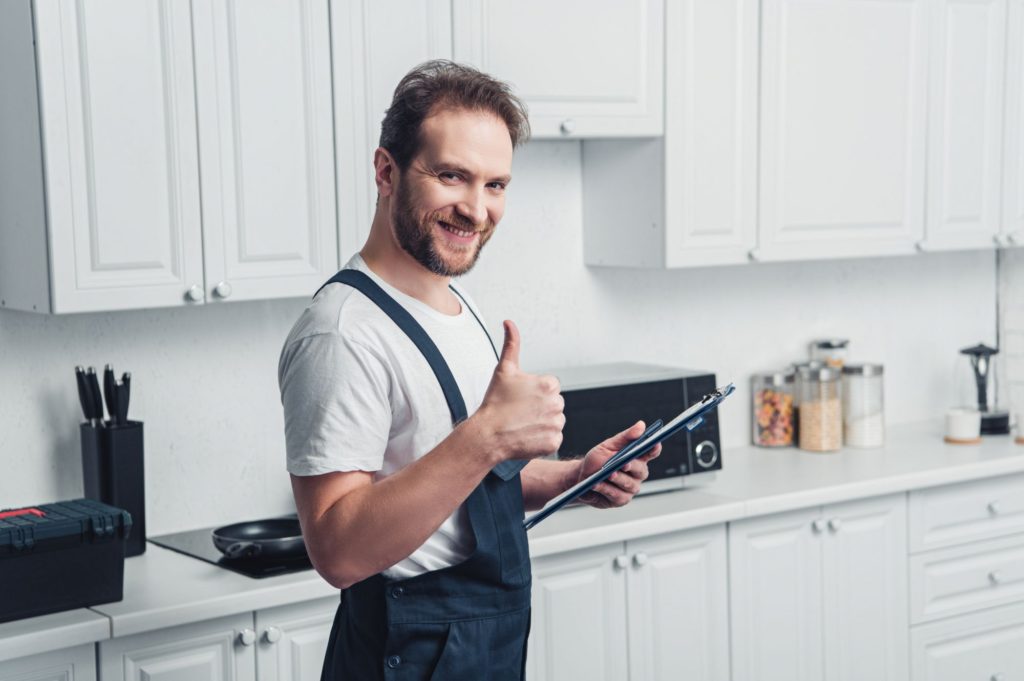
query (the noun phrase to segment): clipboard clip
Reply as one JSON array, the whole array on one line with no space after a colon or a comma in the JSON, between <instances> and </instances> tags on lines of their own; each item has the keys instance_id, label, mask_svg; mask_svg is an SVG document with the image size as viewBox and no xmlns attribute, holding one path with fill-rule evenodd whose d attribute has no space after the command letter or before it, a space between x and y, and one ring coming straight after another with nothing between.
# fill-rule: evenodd
<instances>
[{"instance_id":1,"label":"clipboard clip","mask_svg":"<svg viewBox=\"0 0 1024 681\"><path fill-rule=\"evenodd\" d=\"M692 420L685 425L686 430L691 432L693 431L705 423L704 417L699 417Z\"/></svg>"}]
</instances>

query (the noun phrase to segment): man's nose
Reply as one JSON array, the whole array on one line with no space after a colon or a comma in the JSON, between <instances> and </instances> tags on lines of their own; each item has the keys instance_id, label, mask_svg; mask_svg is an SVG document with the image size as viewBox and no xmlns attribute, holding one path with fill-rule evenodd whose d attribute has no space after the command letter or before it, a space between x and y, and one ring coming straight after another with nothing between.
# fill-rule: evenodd
<instances>
[{"instance_id":1,"label":"man's nose","mask_svg":"<svg viewBox=\"0 0 1024 681\"><path fill-rule=\"evenodd\" d=\"M484 223L487 217L487 208L482 190L468 190L456 207L459 214L471 220L474 224L478 226Z\"/></svg>"}]
</instances>

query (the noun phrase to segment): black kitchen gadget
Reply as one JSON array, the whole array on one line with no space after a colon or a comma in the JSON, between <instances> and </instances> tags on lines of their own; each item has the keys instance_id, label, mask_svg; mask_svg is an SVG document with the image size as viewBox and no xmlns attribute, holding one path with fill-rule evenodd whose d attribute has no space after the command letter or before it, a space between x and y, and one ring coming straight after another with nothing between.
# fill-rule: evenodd
<instances>
[{"instance_id":1,"label":"black kitchen gadget","mask_svg":"<svg viewBox=\"0 0 1024 681\"><path fill-rule=\"evenodd\" d=\"M273 518L255 521L248 521L217 528L211 533L214 545L227 557L232 559L247 558L290 559L305 556L307 552L302 538L300 524L297 518Z\"/></svg>"},{"instance_id":2,"label":"black kitchen gadget","mask_svg":"<svg viewBox=\"0 0 1024 681\"><path fill-rule=\"evenodd\" d=\"M126 544L125 557L143 554L146 546L143 427L142 421L127 421L121 425L106 424L102 427L96 427L88 422L80 424L84 491L84 497L127 510L131 515L133 522L133 531Z\"/></svg>"},{"instance_id":3,"label":"black kitchen gadget","mask_svg":"<svg viewBox=\"0 0 1024 681\"><path fill-rule=\"evenodd\" d=\"M0 622L30 617L121 600L123 596L123 574L125 542L132 528L132 518L126 511L87 498L23 508L0 510Z\"/></svg>"}]
</instances>

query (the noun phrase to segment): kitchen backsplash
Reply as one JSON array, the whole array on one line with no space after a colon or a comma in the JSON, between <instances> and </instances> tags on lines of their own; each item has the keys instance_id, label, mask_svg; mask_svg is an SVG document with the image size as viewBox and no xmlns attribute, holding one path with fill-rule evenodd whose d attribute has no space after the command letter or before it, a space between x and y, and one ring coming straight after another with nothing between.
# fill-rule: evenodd
<instances>
[{"instance_id":1,"label":"kitchen backsplash","mask_svg":"<svg viewBox=\"0 0 1024 681\"><path fill-rule=\"evenodd\" d=\"M1013 414L1024 412L1024 251L1010 248L1002 253L999 280L1000 334L999 379L1005 381L1004 397L1010 400L1011 422L1014 418Z\"/></svg>"},{"instance_id":2,"label":"kitchen backsplash","mask_svg":"<svg viewBox=\"0 0 1024 681\"><path fill-rule=\"evenodd\" d=\"M721 414L723 447L746 445L749 437L749 374L804 357L809 338L837 335L851 339L850 359L885 363L887 421L894 424L936 418L949 406L957 349L981 340L995 341L996 256L983 251L841 261L786 263L674 271L587 268L583 266L580 143L566 141L533 143L518 153L506 218L466 284L482 308L497 338L502 318L514 318L523 333L522 362L526 370L570 364L633 360L711 370L742 389ZM0 415L0 508L81 495L74 364L113 365L133 373L132 416L145 422L149 535L290 511L293 507L284 466L282 419L276 381L277 356L283 340L305 299L54 317L0 310L0 383L6 391ZM1014 387L1024 398L1024 309L1010 305L1009 289L1024 290L1024 254L1006 255L1002 281L1008 371L1018 380ZM629 182L644 178L623 178L623 201L630 201Z\"/></svg>"}]
</instances>

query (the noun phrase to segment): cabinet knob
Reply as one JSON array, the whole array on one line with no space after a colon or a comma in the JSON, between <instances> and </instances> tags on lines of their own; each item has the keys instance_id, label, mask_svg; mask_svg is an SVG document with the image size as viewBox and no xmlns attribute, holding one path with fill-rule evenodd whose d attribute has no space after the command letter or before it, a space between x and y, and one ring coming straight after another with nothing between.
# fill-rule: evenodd
<instances>
[{"instance_id":1,"label":"cabinet knob","mask_svg":"<svg viewBox=\"0 0 1024 681\"><path fill-rule=\"evenodd\" d=\"M213 290L214 295L219 298L224 299L228 298L231 294L233 289L227 281L222 281L217 283Z\"/></svg>"},{"instance_id":2,"label":"cabinet knob","mask_svg":"<svg viewBox=\"0 0 1024 681\"><path fill-rule=\"evenodd\" d=\"M1006 240L1010 245L1014 245L1018 244L1018 237L1016 233L1011 233L1006 234Z\"/></svg>"},{"instance_id":3,"label":"cabinet knob","mask_svg":"<svg viewBox=\"0 0 1024 681\"><path fill-rule=\"evenodd\" d=\"M750 249L748 252L748 259L755 262L760 259L760 251L757 249Z\"/></svg>"},{"instance_id":4,"label":"cabinet knob","mask_svg":"<svg viewBox=\"0 0 1024 681\"><path fill-rule=\"evenodd\" d=\"M1002 575L1000 571L996 570L989 573L988 576L988 580L993 586L998 585L1002 582Z\"/></svg>"},{"instance_id":5,"label":"cabinet knob","mask_svg":"<svg viewBox=\"0 0 1024 681\"><path fill-rule=\"evenodd\" d=\"M1001 504L997 501L992 501L987 505L987 509L990 514L994 516L999 514L1001 509Z\"/></svg>"},{"instance_id":6,"label":"cabinet knob","mask_svg":"<svg viewBox=\"0 0 1024 681\"><path fill-rule=\"evenodd\" d=\"M990 680L991 681L1005 681L1006 679L1005 675L1001 673L996 673L991 675Z\"/></svg>"},{"instance_id":7,"label":"cabinet knob","mask_svg":"<svg viewBox=\"0 0 1024 681\"><path fill-rule=\"evenodd\" d=\"M639 552L633 556L633 564L637 567L641 567L647 564L648 560L648 555L643 552Z\"/></svg>"},{"instance_id":8,"label":"cabinet knob","mask_svg":"<svg viewBox=\"0 0 1024 681\"><path fill-rule=\"evenodd\" d=\"M282 637L282 631L278 627L272 626L266 629L264 633L264 638L266 642L271 643L275 643L279 641Z\"/></svg>"},{"instance_id":9,"label":"cabinet knob","mask_svg":"<svg viewBox=\"0 0 1024 681\"><path fill-rule=\"evenodd\" d=\"M256 632L249 628L245 628L238 634L238 642L244 646L252 646L256 641Z\"/></svg>"},{"instance_id":10,"label":"cabinet knob","mask_svg":"<svg viewBox=\"0 0 1024 681\"><path fill-rule=\"evenodd\" d=\"M825 531L826 524L823 519L815 519L811 525L812 529L815 534L820 534Z\"/></svg>"},{"instance_id":11,"label":"cabinet knob","mask_svg":"<svg viewBox=\"0 0 1024 681\"><path fill-rule=\"evenodd\" d=\"M613 564L616 570L623 570L628 566L629 562L627 555L620 555L615 557Z\"/></svg>"},{"instance_id":12,"label":"cabinet knob","mask_svg":"<svg viewBox=\"0 0 1024 681\"><path fill-rule=\"evenodd\" d=\"M560 126L560 130L563 134L568 135L573 133L576 129L576 122L572 119L566 119L561 122Z\"/></svg>"},{"instance_id":13,"label":"cabinet knob","mask_svg":"<svg viewBox=\"0 0 1024 681\"><path fill-rule=\"evenodd\" d=\"M917 251L922 253L927 252L928 248L927 242L923 241L917 241L915 244L915 248Z\"/></svg>"},{"instance_id":14,"label":"cabinet knob","mask_svg":"<svg viewBox=\"0 0 1024 681\"><path fill-rule=\"evenodd\" d=\"M186 292L186 299L191 302L201 302L203 299L203 288L197 284L193 284Z\"/></svg>"},{"instance_id":15,"label":"cabinet knob","mask_svg":"<svg viewBox=\"0 0 1024 681\"><path fill-rule=\"evenodd\" d=\"M828 525L829 529L833 532L837 532L841 529L842 521L838 518L833 518L828 521Z\"/></svg>"}]
</instances>

